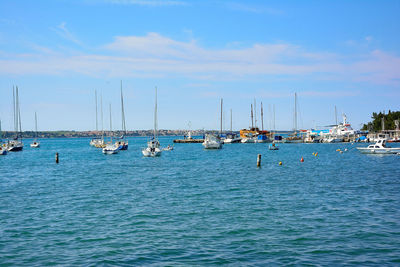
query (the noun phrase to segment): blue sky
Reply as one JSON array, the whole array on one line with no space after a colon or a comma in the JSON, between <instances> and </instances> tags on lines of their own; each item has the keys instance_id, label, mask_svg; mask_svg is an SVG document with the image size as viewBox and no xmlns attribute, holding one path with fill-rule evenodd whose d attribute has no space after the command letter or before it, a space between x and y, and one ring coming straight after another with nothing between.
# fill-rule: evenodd
<instances>
[{"instance_id":1,"label":"blue sky","mask_svg":"<svg viewBox=\"0 0 400 267\"><path fill-rule=\"evenodd\" d=\"M224 126L230 128L229 110L233 109L233 129L247 128L250 123L250 105L256 98L258 111L262 100L264 108L264 128L270 129L272 124L272 106L275 105L276 129L293 129L294 92L298 93L299 113L298 125L303 129L335 123L334 108L336 104L339 114L345 113L355 129L368 120L374 111L400 110L400 1L238 1L134 0L83 0L21 1L2 0L0 4L0 91L2 99L0 113L3 129L12 129L12 86L19 85L23 131L34 129L34 111L38 113L38 130L90 130L95 128L94 89L103 96L104 126L108 127L108 105L112 104L113 128L121 128L119 96L120 81L123 81L128 129L151 129L153 124L154 86L158 86L159 127L163 129L187 129L190 121L192 129L219 129L219 100L224 99Z\"/></svg>"}]
</instances>

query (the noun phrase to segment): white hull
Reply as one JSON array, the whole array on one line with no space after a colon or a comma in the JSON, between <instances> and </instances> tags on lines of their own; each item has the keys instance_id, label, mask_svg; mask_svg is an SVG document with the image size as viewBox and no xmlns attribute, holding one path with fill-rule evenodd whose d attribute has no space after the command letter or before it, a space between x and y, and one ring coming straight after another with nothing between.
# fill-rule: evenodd
<instances>
[{"instance_id":1,"label":"white hull","mask_svg":"<svg viewBox=\"0 0 400 267\"><path fill-rule=\"evenodd\" d=\"M241 141L241 143L256 143L257 140L253 138L243 138Z\"/></svg>"},{"instance_id":2,"label":"white hull","mask_svg":"<svg viewBox=\"0 0 400 267\"><path fill-rule=\"evenodd\" d=\"M205 142L202 144L205 149L218 149L222 148L222 144L219 142Z\"/></svg>"},{"instance_id":3,"label":"white hull","mask_svg":"<svg viewBox=\"0 0 400 267\"><path fill-rule=\"evenodd\" d=\"M40 147L40 143L38 142L34 142L29 145L33 148L39 148Z\"/></svg>"},{"instance_id":4,"label":"white hull","mask_svg":"<svg viewBox=\"0 0 400 267\"><path fill-rule=\"evenodd\" d=\"M241 139L239 138L228 138L223 141L225 143L223 144L237 143L241 142Z\"/></svg>"},{"instance_id":5,"label":"white hull","mask_svg":"<svg viewBox=\"0 0 400 267\"><path fill-rule=\"evenodd\" d=\"M282 142L287 143L303 143L303 140L301 139L292 139L290 140L286 139Z\"/></svg>"},{"instance_id":6,"label":"white hull","mask_svg":"<svg viewBox=\"0 0 400 267\"><path fill-rule=\"evenodd\" d=\"M143 156L148 157L156 157L161 156L162 150L161 150L158 148L152 148L148 147L142 150L142 152Z\"/></svg>"},{"instance_id":7,"label":"white hull","mask_svg":"<svg viewBox=\"0 0 400 267\"><path fill-rule=\"evenodd\" d=\"M117 154L119 151L118 146L114 145L106 145L102 150L103 154Z\"/></svg>"},{"instance_id":8,"label":"white hull","mask_svg":"<svg viewBox=\"0 0 400 267\"><path fill-rule=\"evenodd\" d=\"M396 154L400 153L400 148L357 148L361 153L366 154Z\"/></svg>"}]
</instances>

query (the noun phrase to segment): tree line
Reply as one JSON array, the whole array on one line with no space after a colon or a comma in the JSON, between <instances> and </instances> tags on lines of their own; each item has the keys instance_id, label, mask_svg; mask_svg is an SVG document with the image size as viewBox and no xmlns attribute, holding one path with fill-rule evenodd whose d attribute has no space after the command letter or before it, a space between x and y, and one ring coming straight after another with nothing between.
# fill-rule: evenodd
<instances>
[{"instance_id":1,"label":"tree line","mask_svg":"<svg viewBox=\"0 0 400 267\"><path fill-rule=\"evenodd\" d=\"M382 117L384 120L384 129L387 130L395 130L396 128L396 119L398 124L399 122L400 124L400 111L394 111L394 112L389 110L387 114L380 112L379 113L373 112L371 117L372 121L367 123L368 124L364 124L362 130L366 130L370 131L377 132L382 130Z\"/></svg>"}]
</instances>

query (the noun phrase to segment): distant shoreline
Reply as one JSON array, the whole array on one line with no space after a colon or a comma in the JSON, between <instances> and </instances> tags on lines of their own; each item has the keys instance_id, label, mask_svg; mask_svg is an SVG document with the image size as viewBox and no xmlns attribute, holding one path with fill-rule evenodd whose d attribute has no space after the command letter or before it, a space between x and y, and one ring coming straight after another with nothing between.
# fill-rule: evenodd
<instances>
[{"instance_id":1,"label":"distant shoreline","mask_svg":"<svg viewBox=\"0 0 400 267\"><path fill-rule=\"evenodd\" d=\"M84 137L93 138L98 137L102 135L102 131L38 131L37 136L39 138L75 138ZM187 135L189 130L158 130L158 136L182 136ZM149 136L153 135L153 130L136 130L132 131L128 131L125 135L127 137L132 137ZM35 138L37 134L33 131L23 131L18 135L22 138ZM217 130L191 130L192 136L202 136L206 132L220 132ZM0 138L7 139L14 138L17 134L13 131L3 131ZM124 135L124 131L113 131L113 136L120 136ZM277 131L277 133L282 134L287 134L293 131ZM105 136L109 136L111 132L107 131L103 131ZM240 131L232 131L238 134ZM231 131L227 130L223 132L225 133Z\"/></svg>"}]
</instances>

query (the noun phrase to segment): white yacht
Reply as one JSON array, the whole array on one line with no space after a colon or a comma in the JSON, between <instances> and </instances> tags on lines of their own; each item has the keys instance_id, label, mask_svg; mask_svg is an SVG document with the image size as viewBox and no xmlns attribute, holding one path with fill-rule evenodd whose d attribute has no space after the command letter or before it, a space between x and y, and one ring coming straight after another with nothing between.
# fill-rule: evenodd
<instances>
[{"instance_id":1,"label":"white yacht","mask_svg":"<svg viewBox=\"0 0 400 267\"><path fill-rule=\"evenodd\" d=\"M347 117L344 113L343 116L343 122L336 125L332 125L332 129L329 129L329 133L324 134L322 137L322 141L325 143L330 143L343 142L344 138L355 134L355 131L347 121Z\"/></svg>"},{"instance_id":2,"label":"white yacht","mask_svg":"<svg viewBox=\"0 0 400 267\"><path fill-rule=\"evenodd\" d=\"M205 137L204 142L201 144L203 145L205 149L220 149L222 148L222 144L221 140L219 136L215 134L206 134Z\"/></svg>"},{"instance_id":3,"label":"white yacht","mask_svg":"<svg viewBox=\"0 0 400 267\"><path fill-rule=\"evenodd\" d=\"M386 146L386 139L380 138L382 139L378 139L376 143L368 146L369 147L357 147L357 148L361 153L366 154L396 154L400 153L400 147L393 148L391 147Z\"/></svg>"},{"instance_id":4,"label":"white yacht","mask_svg":"<svg viewBox=\"0 0 400 267\"><path fill-rule=\"evenodd\" d=\"M154 134L152 138L147 144L148 145L147 148L142 149L142 152L143 156L148 157L156 157L161 156L162 150L160 147L160 144L157 137L157 86L155 89L155 103L154 122Z\"/></svg>"}]
</instances>

